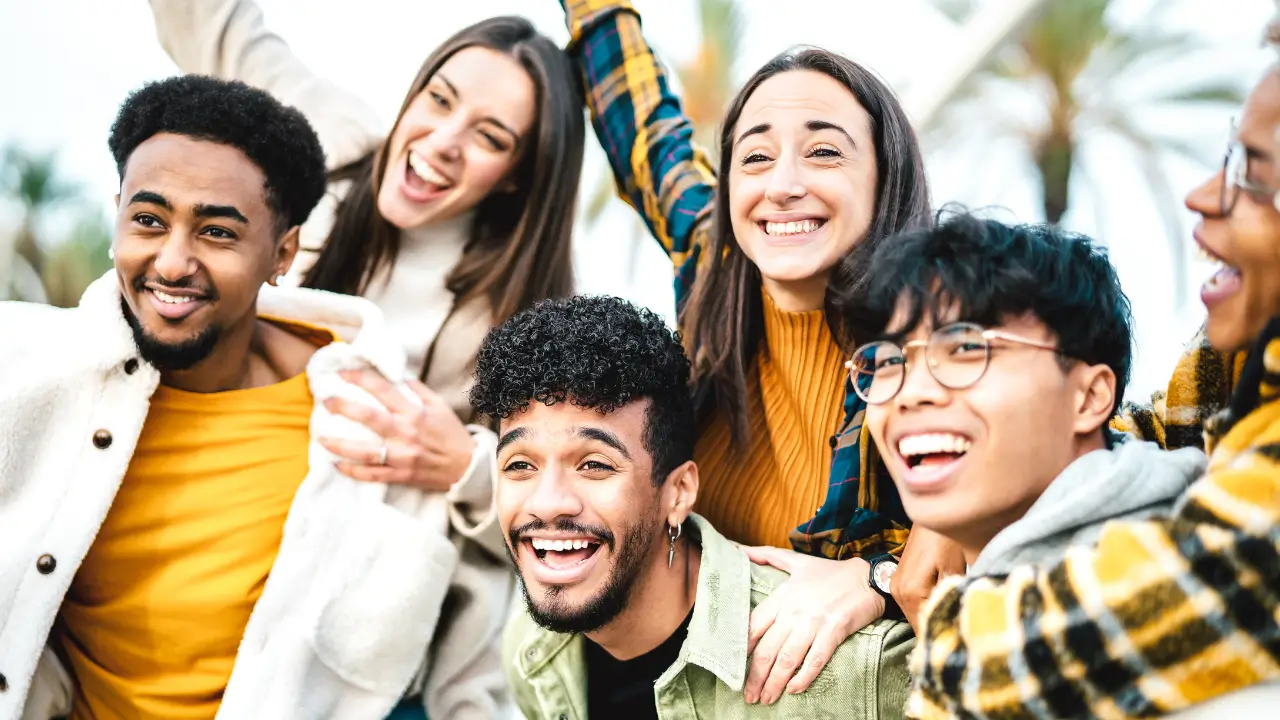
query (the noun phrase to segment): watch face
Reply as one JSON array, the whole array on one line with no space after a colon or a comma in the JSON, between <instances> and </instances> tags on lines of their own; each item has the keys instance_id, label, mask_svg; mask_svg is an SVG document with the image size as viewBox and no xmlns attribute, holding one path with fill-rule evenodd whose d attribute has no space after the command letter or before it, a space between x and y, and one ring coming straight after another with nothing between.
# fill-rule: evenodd
<instances>
[{"instance_id":1,"label":"watch face","mask_svg":"<svg viewBox=\"0 0 1280 720\"><path fill-rule=\"evenodd\" d=\"M873 570L873 581L878 589L884 593L890 593L890 581L897 568L897 563L890 560L885 560L878 563Z\"/></svg>"}]
</instances>

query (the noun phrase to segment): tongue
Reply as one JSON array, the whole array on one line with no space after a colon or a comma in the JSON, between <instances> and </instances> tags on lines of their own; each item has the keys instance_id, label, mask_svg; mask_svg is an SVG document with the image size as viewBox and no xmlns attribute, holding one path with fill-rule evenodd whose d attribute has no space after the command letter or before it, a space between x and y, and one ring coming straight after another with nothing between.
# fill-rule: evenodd
<instances>
[{"instance_id":1,"label":"tongue","mask_svg":"<svg viewBox=\"0 0 1280 720\"><path fill-rule=\"evenodd\" d=\"M590 547L584 549L560 551L548 551L545 556L544 561L548 566L557 569L561 569L574 566L590 557L594 551L595 547Z\"/></svg>"},{"instance_id":2,"label":"tongue","mask_svg":"<svg viewBox=\"0 0 1280 720\"><path fill-rule=\"evenodd\" d=\"M1224 266L1204 283L1201 294L1213 298L1218 298L1227 296L1237 291L1241 285L1241 276L1239 270L1230 266Z\"/></svg>"}]
</instances>

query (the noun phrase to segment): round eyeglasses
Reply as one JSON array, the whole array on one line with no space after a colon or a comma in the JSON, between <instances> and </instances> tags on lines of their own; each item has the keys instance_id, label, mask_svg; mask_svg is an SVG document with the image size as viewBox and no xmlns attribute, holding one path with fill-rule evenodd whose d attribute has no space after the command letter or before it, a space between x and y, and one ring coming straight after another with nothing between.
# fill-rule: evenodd
<instances>
[{"instance_id":1,"label":"round eyeglasses","mask_svg":"<svg viewBox=\"0 0 1280 720\"><path fill-rule=\"evenodd\" d=\"M1220 197L1220 207L1221 217L1228 217L1232 212L1242 191L1250 194L1258 203L1272 203L1280 211L1280 192L1249 180L1250 160L1248 148L1239 140L1231 140L1223 160L1223 180ZM1236 135L1234 120L1232 126L1232 136Z\"/></svg>"},{"instance_id":2,"label":"round eyeglasses","mask_svg":"<svg viewBox=\"0 0 1280 720\"><path fill-rule=\"evenodd\" d=\"M988 330L976 324L960 322L946 325L933 331L927 340L910 341L901 346L885 340L861 345L847 363L852 383L858 395L869 404L878 405L892 400L903 387L907 373L907 355L912 348L923 347L926 366L935 380L947 389L960 390L972 387L983 377L989 365L993 339L1060 353L1057 346L995 330Z\"/></svg>"}]
</instances>

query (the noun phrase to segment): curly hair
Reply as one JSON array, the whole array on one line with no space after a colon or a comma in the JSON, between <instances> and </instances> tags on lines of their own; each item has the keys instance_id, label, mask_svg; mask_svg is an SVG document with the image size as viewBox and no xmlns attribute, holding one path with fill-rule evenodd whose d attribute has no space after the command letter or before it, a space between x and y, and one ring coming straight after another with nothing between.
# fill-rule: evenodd
<instances>
[{"instance_id":1,"label":"curly hair","mask_svg":"<svg viewBox=\"0 0 1280 720\"><path fill-rule=\"evenodd\" d=\"M679 337L657 314L612 296L577 296L543 301L515 315L490 332L479 350L470 402L477 412L492 419L507 419L536 401L548 405L565 402L607 414L636 401L649 400L642 441L652 460L653 482L660 485L671 471L692 458L696 428L689 385L690 366Z\"/></svg>"},{"instance_id":2,"label":"curly hair","mask_svg":"<svg viewBox=\"0 0 1280 720\"><path fill-rule=\"evenodd\" d=\"M301 112L280 102L267 93L239 82L198 75L183 75L152 82L131 93L121 107L112 126L108 143L122 181L129 157L140 144L159 133L171 133L230 146L242 151L265 175L265 200L276 217L278 231L304 223L323 195L326 187L325 157L317 135Z\"/></svg>"}]
</instances>

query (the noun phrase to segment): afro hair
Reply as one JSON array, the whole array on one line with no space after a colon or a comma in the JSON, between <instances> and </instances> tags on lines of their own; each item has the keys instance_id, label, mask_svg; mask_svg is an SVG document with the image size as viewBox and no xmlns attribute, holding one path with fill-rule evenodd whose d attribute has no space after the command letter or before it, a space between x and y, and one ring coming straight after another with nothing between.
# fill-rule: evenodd
<instances>
[{"instance_id":1,"label":"afro hair","mask_svg":"<svg viewBox=\"0 0 1280 720\"><path fill-rule=\"evenodd\" d=\"M577 296L569 298L545 300L515 315L489 333L478 354L471 403L476 412L494 419L505 419L537 402L549 405L565 402L607 414L634 402L648 400L643 440L651 456L654 482L660 485L671 471L691 459L696 428L689 384L690 366L678 335L668 328L661 317L619 298L604 296Z\"/></svg>"},{"instance_id":2,"label":"afro hair","mask_svg":"<svg viewBox=\"0 0 1280 720\"><path fill-rule=\"evenodd\" d=\"M318 137L304 116L298 110L285 106L266 92L238 82L198 75L181 75L150 83L131 93L122 105L113 124L108 143L122 181L130 155L140 144L159 133L172 133L237 148L262 170L266 178L264 190L267 204L276 215L279 231L304 223L323 195L326 187L325 158Z\"/></svg>"}]
</instances>

